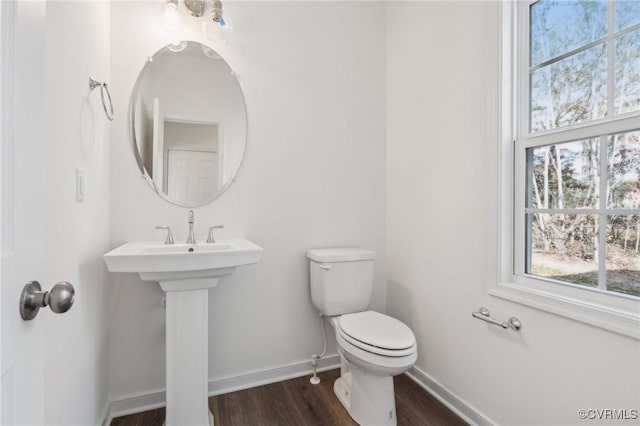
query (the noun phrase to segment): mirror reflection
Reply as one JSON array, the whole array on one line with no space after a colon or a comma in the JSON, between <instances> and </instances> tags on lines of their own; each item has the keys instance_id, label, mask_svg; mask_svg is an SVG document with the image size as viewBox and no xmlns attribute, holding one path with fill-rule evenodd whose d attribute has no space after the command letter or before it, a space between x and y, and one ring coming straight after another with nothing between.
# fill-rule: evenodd
<instances>
[{"instance_id":1,"label":"mirror reflection","mask_svg":"<svg viewBox=\"0 0 640 426\"><path fill-rule=\"evenodd\" d=\"M197 42L190 41L164 47L149 59L140 74L132 94L130 119L134 150L138 164L152 186L162 197L175 204L186 207L196 207L212 201L231 184L240 166L244 154L246 142L246 111L241 89L233 72L221 56L208 47Z\"/></svg>"}]
</instances>

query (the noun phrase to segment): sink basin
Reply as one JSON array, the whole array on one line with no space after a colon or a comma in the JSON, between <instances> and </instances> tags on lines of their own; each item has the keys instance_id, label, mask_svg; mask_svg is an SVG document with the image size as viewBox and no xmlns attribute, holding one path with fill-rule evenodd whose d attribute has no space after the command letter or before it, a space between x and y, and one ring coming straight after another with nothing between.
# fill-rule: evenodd
<instances>
[{"instance_id":1,"label":"sink basin","mask_svg":"<svg viewBox=\"0 0 640 426\"><path fill-rule=\"evenodd\" d=\"M261 257L262 248L245 239L229 239L210 244L205 243L193 244L174 244L166 245L159 242L129 242L107 253L103 256L110 272L137 272L142 280L159 282L164 291L180 291L215 287L220 277L231 274L239 266L257 263Z\"/></svg>"}]
</instances>

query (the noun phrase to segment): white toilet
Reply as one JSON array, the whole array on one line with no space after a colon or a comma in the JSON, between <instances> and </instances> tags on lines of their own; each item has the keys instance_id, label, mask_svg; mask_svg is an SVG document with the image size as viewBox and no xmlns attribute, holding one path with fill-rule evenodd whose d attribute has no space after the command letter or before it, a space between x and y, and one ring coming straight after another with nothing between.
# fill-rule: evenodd
<instances>
[{"instance_id":1,"label":"white toilet","mask_svg":"<svg viewBox=\"0 0 640 426\"><path fill-rule=\"evenodd\" d=\"M403 373L414 365L417 358L417 347L414 334L404 323L380 313L365 310L369 305L372 292L375 251L357 248L310 249L306 254L310 261L311 300L319 313L327 317L334 328L341 361L341 377L334 383L334 392L354 420L362 426L390 426L397 425L394 393L393 376Z\"/></svg>"}]
</instances>

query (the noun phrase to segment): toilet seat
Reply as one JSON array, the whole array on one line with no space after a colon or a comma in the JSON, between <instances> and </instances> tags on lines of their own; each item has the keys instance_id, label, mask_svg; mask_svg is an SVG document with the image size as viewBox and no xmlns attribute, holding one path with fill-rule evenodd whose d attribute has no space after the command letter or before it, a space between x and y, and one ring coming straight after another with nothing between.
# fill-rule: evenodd
<instances>
[{"instance_id":1,"label":"toilet seat","mask_svg":"<svg viewBox=\"0 0 640 426\"><path fill-rule=\"evenodd\" d=\"M338 318L338 332L345 341L360 349L373 354L385 357L406 357L416 352L416 344L415 337L410 328L400 321L386 315L372 311L366 311L343 315Z\"/></svg>"},{"instance_id":2,"label":"toilet seat","mask_svg":"<svg viewBox=\"0 0 640 426\"><path fill-rule=\"evenodd\" d=\"M339 327L337 317L334 323L336 327L336 339L339 353L348 361L350 362L353 368L357 367L370 374L378 376L393 376L401 373L413 366L417 358L417 344L405 351L396 351L404 353L408 355L394 356L380 354L383 350L369 345L365 346L360 341L357 346L344 338L345 334L339 331ZM391 355L395 355L392 350Z\"/></svg>"}]
</instances>

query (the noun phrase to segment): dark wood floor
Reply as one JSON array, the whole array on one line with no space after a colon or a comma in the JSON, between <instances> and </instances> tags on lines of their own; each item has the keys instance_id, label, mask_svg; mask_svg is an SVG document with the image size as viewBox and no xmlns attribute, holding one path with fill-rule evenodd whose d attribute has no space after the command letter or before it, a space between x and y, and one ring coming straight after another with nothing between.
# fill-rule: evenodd
<instances>
[{"instance_id":1,"label":"dark wood floor","mask_svg":"<svg viewBox=\"0 0 640 426\"><path fill-rule=\"evenodd\" d=\"M311 385L307 376L209 398L209 406L214 416L216 426L344 426L357 426L333 393L333 383L339 376L339 370L332 370L318 374L322 380L319 385ZM404 374L394 377L396 400L398 426L454 426L467 424ZM117 418L112 421L111 426L133 426L162 425L164 418L164 408Z\"/></svg>"}]
</instances>

